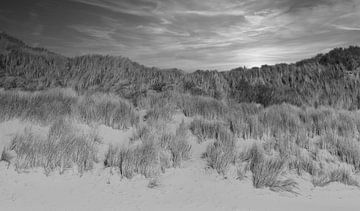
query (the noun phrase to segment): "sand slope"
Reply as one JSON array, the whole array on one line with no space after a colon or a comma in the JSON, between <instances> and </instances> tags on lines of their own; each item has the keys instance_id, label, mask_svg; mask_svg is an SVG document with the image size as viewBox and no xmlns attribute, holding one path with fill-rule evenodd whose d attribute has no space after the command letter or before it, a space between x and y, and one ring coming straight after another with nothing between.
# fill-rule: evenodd
<instances>
[{"instance_id":1,"label":"sand slope","mask_svg":"<svg viewBox=\"0 0 360 211\"><path fill-rule=\"evenodd\" d=\"M8 168L6 163L0 161L0 210L355 210L360 210L360 188L351 187L336 183L331 184L323 188L313 188L311 183L301 178L297 178L299 185L298 195L287 193L276 193L266 189L253 189L250 177L240 181L230 177L225 179L213 170L206 167L206 162L200 158L208 143L198 144L192 140L193 146L191 160L185 162L181 168L169 169L159 177L160 185L154 188L148 188L149 179L138 176L130 180L121 178L115 171L111 173L109 169L104 169L99 164L93 171L85 173L82 177L70 170L62 175L54 173L49 176L45 176L41 169L32 170L26 173L17 173L12 167ZM9 142L16 131L20 131L30 124L15 120L0 123L0 148ZM99 128L100 134L104 139L111 139L111 134L129 136L129 132L112 131L108 128ZM33 126L40 131L46 131L47 127ZM114 142L114 140L105 140L104 143Z\"/></svg>"}]
</instances>

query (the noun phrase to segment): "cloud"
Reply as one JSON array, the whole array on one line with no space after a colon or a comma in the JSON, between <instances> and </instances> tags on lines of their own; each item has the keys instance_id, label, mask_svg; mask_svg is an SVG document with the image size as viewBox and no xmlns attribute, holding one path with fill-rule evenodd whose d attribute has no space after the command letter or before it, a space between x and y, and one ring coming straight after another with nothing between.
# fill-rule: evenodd
<instances>
[{"instance_id":1,"label":"cloud","mask_svg":"<svg viewBox=\"0 0 360 211\"><path fill-rule=\"evenodd\" d=\"M0 9L0 24L4 25L5 29L20 35L31 42L36 42L71 56L86 53L95 53L123 55L146 65L166 68L175 67L191 70L207 68L217 68L223 70L245 65L250 66L258 66L265 63L293 62L317 54L333 47L345 46L359 43L359 37L360 1L356 0L240 0L209 0L205 1L191 0L68 0L61 1L49 0L28 0L25 4L16 4L16 0L3 0L9 2L10 6Z\"/></svg>"},{"instance_id":2,"label":"cloud","mask_svg":"<svg viewBox=\"0 0 360 211\"><path fill-rule=\"evenodd\" d=\"M140 0L123 0L119 1L109 0L70 0L72 1L101 8L115 12L123 13L142 16L151 16L151 12L155 10L156 9L158 4L156 1Z\"/></svg>"}]
</instances>

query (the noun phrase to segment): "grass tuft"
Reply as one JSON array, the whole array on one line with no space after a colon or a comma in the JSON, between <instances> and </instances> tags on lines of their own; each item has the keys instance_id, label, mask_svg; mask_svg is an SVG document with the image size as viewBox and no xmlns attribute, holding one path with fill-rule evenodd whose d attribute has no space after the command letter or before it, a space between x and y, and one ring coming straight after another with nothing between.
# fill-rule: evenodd
<instances>
[{"instance_id":1,"label":"grass tuft","mask_svg":"<svg viewBox=\"0 0 360 211\"><path fill-rule=\"evenodd\" d=\"M207 159L209 167L213 168L214 169L220 174L221 174L225 175L230 165L230 164L235 163L235 158L236 154L235 149L235 140L231 133L227 132L217 137L217 140L213 143L209 145L206 151L205 156Z\"/></svg>"},{"instance_id":2,"label":"grass tuft","mask_svg":"<svg viewBox=\"0 0 360 211\"><path fill-rule=\"evenodd\" d=\"M104 163L106 167L118 167L121 175L128 178L132 178L135 174L140 174L146 177L153 177L157 175L166 168L180 166L183 161L189 159L191 147L187 140L186 135L188 130L184 123L181 123L175 134L164 133L157 137L153 137L154 133L150 131L142 135L139 142L134 143L134 145L126 148L118 146L110 146Z\"/></svg>"},{"instance_id":3,"label":"grass tuft","mask_svg":"<svg viewBox=\"0 0 360 211\"><path fill-rule=\"evenodd\" d=\"M287 164L285 158L275 157L271 157L267 156L261 146L254 144L242 157L243 160L249 162L249 166L252 173L252 178L253 184L255 188L261 188L268 187L274 191L283 191L292 192L297 187L297 183L290 179L284 179L286 180L281 179L282 175L286 170Z\"/></svg>"},{"instance_id":4,"label":"grass tuft","mask_svg":"<svg viewBox=\"0 0 360 211\"><path fill-rule=\"evenodd\" d=\"M359 182L355 179L350 170L349 170L345 168L338 168L333 170L332 170L328 173L320 175L320 176L315 177L314 176L312 181L314 186L324 187L325 186L333 182L339 182L343 184L351 186L355 186L359 187Z\"/></svg>"},{"instance_id":5,"label":"grass tuft","mask_svg":"<svg viewBox=\"0 0 360 211\"><path fill-rule=\"evenodd\" d=\"M208 139L218 139L223 134L227 132L225 126L221 122L215 121L210 121L202 119L196 119L191 122L190 126L190 130L193 134L193 135L197 136L199 142L202 142Z\"/></svg>"},{"instance_id":6,"label":"grass tuft","mask_svg":"<svg viewBox=\"0 0 360 211\"><path fill-rule=\"evenodd\" d=\"M55 130L55 128L59 128L59 123L55 123L51 128L48 137L42 137L33 133L31 130L27 130L22 134L18 134L11 142L9 149L15 151L17 156L14 164L17 170L27 169L31 168L42 167L47 175L58 168L61 174L68 168L76 167L81 174L85 171L93 168L93 164L97 161L96 156L97 151L95 146L96 136L91 135L77 134L74 128L70 128L72 132L64 130L65 126L61 126L62 130Z\"/></svg>"}]
</instances>

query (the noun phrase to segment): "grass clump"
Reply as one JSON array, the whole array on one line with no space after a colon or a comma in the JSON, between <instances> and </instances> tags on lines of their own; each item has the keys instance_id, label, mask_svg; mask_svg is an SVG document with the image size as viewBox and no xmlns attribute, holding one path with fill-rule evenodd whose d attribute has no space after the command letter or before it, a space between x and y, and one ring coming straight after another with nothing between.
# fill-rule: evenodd
<instances>
[{"instance_id":1,"label":"grass clump","mask_svg":"<svg viewBox=\"0 0 360 211\"><path fill-rule=\"evenodd\" d=\"M62 123L55 123L50 129L48 137L44 137L34 134L31 130L27 130L22 134L17 135L12 141L8 149L14 150L17 156L15 162L15 167L19 170L40 167L44 169L46 174L48 174L58 168L61 174L68 168L76 167L79 173L82 173L93 168L93 164L97 161L96 156L97 149L96 151L95 141L99 139L92 135L77 134L74 127L70 127Z\"/></svg>"},{"instance_id":2,"label":"grass clump","mask_svg":"<svg viewBox=\"0 0 360 211\"><path fill-rule=\"evenodd\" d=\"M328 134L326 135L321 137L319 143L318 142L320 149L324 149L326 150L331 154L339 159L340 161L345 162L351 165L353 165L356 170L360 170L360 145L358 141L353 139L341 137L333 134Z\"/></svg>"},{"instance_id":3,"label":"grass clump","mask_svg":"<svg viewBox=\"0 0 360 211\"><path fill-rule=\"evenodd\" d=\"M70 89L56 89L34 92L8 91L0 90L0 119L2 121L14 118L18 118L24 120L29 120L39 122L45 124L50 124L62 116L74 116L87 123L97 122L117 129L121 129L136 125L139 121L138 115L132 105L125 100L114 95L97 93L80 96L77 93Z\"/></svg>"},{"instance_id":4,"label":"grass clump","mask_svg":"<svg viewBox=\"0 0 360 211\"><path fill-rule=\"evenodd\" d=\"M307 150L299 148L297 148L289 159L289 169L295 169L298 175L302 175L303 172L306 172L310 174L311 175L315 175L318 173L319 169L319 168L311 154Z\"/></svg>"},{"instance_id":5,"label":"grass clump","mask_svg":"<svg viewBox=\"0 0 360 211\"><path fill-rule=\"evenodd\" d=\"M349 169L345 168L336 168L327 173L323 173L323 174L316 177L314 177L312 181L314 186L324 187L325 186L333 182L338 182L346 185L353 186L359 186L359 182L353 177L352 173Z\"/></svg>"},{"instance_id":6,"label":"grass clump","mask_svg":"<svg viewBox=\"0 0 360 211\"><path fill-rule=\"evenodd\" d=\"M161 141L161 148L170 152L171 156L170 160L171 160L173 166L175 167L180 166L183 160L186 160L190 158L191 146L188 142L187 139L187 129L184 122L182 122L177 129L175 135L173 136L165 135Z\"/></svg>"},{"instance_id":7,"label":"grass clump","mask_svg":"<svg viewBox=\"0 0 360 211\"><path fill-rule=\"evenodd\" d=\"M223 134L227 132L225 127L223 123L216 121L210 121L202 119L196 119L191 122L190 127L190 131L198 138L199 142L203 142L207 139L218 139Z\"/></svg>"},{"instance_id":8,"label":"grass clump","mask_svg":"<svg viewBox=\"0 0 360 211\"><path fill-rule=\"evenodd\" d=\"M150 179L147 187L152 189L160 186L160 183L159 178L153 178L151 179Z\"/></svg>"},{"instance_id":9,"label":"grass clump","mask_svg":"<svg viewBox=\"0 0 360 211\"><path fill-rule=\"evenodd\" d=\"M1 154L0 159L0 161L3 161L8 163L8 168L10 165L16 157L17 155L15 151L11 150L10 150L6 147L4 147Z\"/></svg>"},{"instance_id":10,"label":"grass clump","mask_svg":"<svg viewBox=\"0 0 360 211\"><path fill-rule=\"evenodd\" d=\"M153 142L150 142L145 144L143 143L140 145L133 148L122 148L118 146L110 146L104 163L106 167L117 167L120 171L121 175L127 178L131 178L137 174L141 174L147 177L152 177L157 175L159 171L159 164L158 149Z\"/></svg>"},{"instance_id":11,"label":"grass clump","mask_svg":"<svg viewBox=\"0 0 360 211\"><path fill-rule=\"evenodd\" d=\"M304 122L309 129L309 133L312 137L325 135L329 133L336 134L340 136L353 138L359 135L360 124L359 123L360 117L358 113L354 111L336 110L332 108L322 107L317 109L311 108L306 108L302 117Z\"/></svg>"},{"instance_id":12,"label":"grass clump","mask_svg":"<svg viewBox=\"0 0 360 211\"><path fill-rule=\"evenodd\" d=\"M186 117L187 116L194 116L198 115L203 117L207 119L221 119L225 118L226 114L228 111L228 107L223 102L207 97L198 96L182 95L180 99L178 99L178 105L182 110Z\"/></svg>"},{"instance_id":13,"label":"grass clump","mask_svg":"<svg viewBox=\"0 0 360 211\"><path fill-rule=\"evenodd\" d=\"M294 106L286 104L282 104L280 105L275 105L267 108L262 111L259 115L259 120L263 126L263 130L265 135L272 136L277 136L287 134L294 134L302 127L300 119L298 114L300 110Z\"/></svg>"},{"instance_id":14,"label":"grass clump","mask_svg":"<svg viewBox=\"0 0 360 211\"><path fill-rule=\"evenodd\" d=\"M77 111L80 119L88 123L94 122L98 122L107 125L116 129L124 129L137 124L139 120L139 118L132 105L118 97L110 94L104 94L96 93L98 94L86 95L80 99L78 104Z\"/></svg>"},{"instance_id":15,"label":"grass clump","mask_svg":"<svg viewBox=\"0 0 360 211\"><path fill-rule=\"evenodd\" d=\"M51 90L35 92L9 91L0 91L0 120L6 120L14 118L17 118L25 120L33 120L38 121L42 123L49 123L53 121L60 116L71 115L73 106L76 102L77 94L69 89L51 89Z\"/></svg>"},{"instance_id":16,"label":"grass clump","mask_svg":"<svg viewBox=\"0 0 360 211\"><path fill-rule=\"evenodd\" d=\"M119 169L121 175L127 178L132 178L135 174L140 174L146 177L156 177L160 172L165 170L165 168L173 167L177 167L181 165L182 161L189 159L191 147L187 140L186 135L187 129L184 123L181 123L175 134L168 133L164 133L156 135L154 132L150 131L142 134L141 138L133 140L133 145L128 147L112 146L111 145L106 155L105 164L106 167L115 167Z\"/></svg>"},{"instance_id":17,"label":"grass clump","mask_svg":"<svg viewBox=\"0 0 360 211\"><path fill-rule=\"evenodd\" d=\"M137 104L139 108L148 110L146 116L145 114L145 119L150 119L148 120L156 121L160 119L167 121L167 120L171 120L176 110L177 110L176 97L178 94L172 91L167 91L165 92L157 93L151 92L147 92L145 97L140 97L140 99L135 103Z\"/></svg>"},{"instance_id":18,"label":"grass clump","mask_svg":"<svg viewBox=\"0 0 360 211\"><path fill-rule=\"evenodd\" d=\"M209 145L204 155L205 155L206 158L209 166L210 167L214 169L220 174L225 175L230 165L230 164L235 163L235 154L236 156L235 147L235 140L233 136L230 132L228 132L219 136L215 142Z\"/></svg>"},{"instance_id":19,"label":"grass clump","mask_svg":"<svg viewBox=\"0 0 360 211\"><path fill-rule=\"evenodd\" d=\"M284 169L286 165L285 160L278 158L268 158L251 165L251 170L253 174L253 183L254 187L258 188L269 187L271 190L276 191L286 191L290 192L291 191L295 188L297 184L293 181L289 179L283 180L278 179L285 170Z\"/></svg>"},{"instance_id":20,"label":"grass clump","mask_svg":"<svg viewBox=\"0 0 360 211\"><path fill-rule=\"evenodd\" d=\"M287 164L286 159L279 157L271 157L265 154L263 148L255 144L248 152L244 153L243 158L245 161L249 162L249 167L252 173L252 178L253 184L255 188L260 188L269 187L273 191L282 191L293 192L294 188L296 188L297 184L296 182L290 179L280 179L286 170Z\"/></svg>"},{"instance_id":21,"label":"grass clump","mask_svg":"<svg viewBox=\"0 0 360 211\"><path fill-rule=\"evenodd\" d=\"M254 139L259 139L263 137L262 125L260 124L258 116L259 112L263 110L263 107L257 104L249 103L242 103L238 104L231 105L229 114L228 115L227 120L229 123L231 132L233 132L237 137L245 139L253 138Z\"/></svg>"}]
</instances>

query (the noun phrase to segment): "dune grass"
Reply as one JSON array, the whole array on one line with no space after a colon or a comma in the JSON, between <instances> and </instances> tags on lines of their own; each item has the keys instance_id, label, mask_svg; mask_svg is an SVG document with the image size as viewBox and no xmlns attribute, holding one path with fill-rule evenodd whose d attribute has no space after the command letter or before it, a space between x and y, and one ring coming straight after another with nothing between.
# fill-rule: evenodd
<instances>
[{"instance_id":1,"label":"dune grass","mask_svg":"<svg viewBox=\"0 0 360 211\"><path fill-rule=\"evenodd\" d=\"M40 167L44 169L46 174L58 169L61 174L68 168L76 167L79 173L82 173L93 168L93 164L97 161L96 154L96 142L100 139L93 133L86 134L78 133L76 128L69 121L59 120L52 125L47 136L47 137L42 136L33 132L29 129L27 129L21 134L16 135L10 144L9 149L15 151L17 156L14 164L17 170L21 170Z\"/></svg>"},{"instance_id":2,"label":"dune grass","mask_svg":"<svg viewBox=\"0 0 360 211\"><path fill-rule=\"evenodd\" d=\"M224 103L221 101L216 100L212 98L199 96L183 95L178 100L178 105L182 110L186 117L187 116L195 116L197 115L207 119L220 119L225 117L227 112L228 112L228 106Z\"/></svg>"},{"instance_id":3,"label":"dune grass","mask_svg":"<svg viewBox=\"0 0 360 211\"><path fill-rule=\"evenodd\" d=\"M132 105L126 101L114 95L108 94L94 93L96 94L87 95L80 97L75 111L74 112L78 115L80 119L88 123L97 122L111 127L117 129L123 129L128 128L135 125L139 122L139 118Z\"/></svg>"},{"instance_id":4,"label":"dune grass","mask_svg":"<svg viewBox=\"0 0 360 211\"><path fill-rule=\"evenodd\" d=\"M220 174L225 175L230 165L235 163L235 158L236 154L235 147L235 140L232 134L228 131L227 132L219 134L214 143L211 143L208 147L204 155L204 156L207 160L208 164L208 166L214 169Z\"/></svg>"},{"instance_id":5,"label":"dune grass","mask_svg":"<svg viewBox=\"0 0 360 211\"><path fill-rule=\"evenodd\" d=\"M114 95L110 94L93 93L91 94L79 95L74 91L70 89L56 89L35 92L9 91L0 90L0 120L4 121L14 118L18 118L24 120L29 120L39 122L43 124L50 124L55 121L55 120L64 116L70 116L75 117L87 123L96 122L118 129L124 129L136 125L139 121L138 115L134 108L129 102Z\"/></svg>"},{"instance_id":6,"label":"dune grass","mask_svg":"<svg viewBox=\"0 0 360 211\"><path fill-rule=\"evenodd\" d=\"M120 171L121 175L127 178L131 178L137 174L141 174L147 177L151 177L156 176L159 172L159 164L158 149L153 141L147 143L143 143L140 145L133 148L122 148L118 146L110 146L107 155L106 153L105 166L108 167L117 167Z\"/></svg>"},{"instance_id":7,"label":"dune grass","mask_svg":"<svg viewBox=\"0 0 360 211\"><path fill-rule=\"evenodd\" d=\"M166 121L171 119L175 112L178 108L177 106L176 99L179 94L175 92L171 91L167 91L165 92L158 93L154 92L148 92L147 91L146 96L141 96L137 98L135 103L139 108L144 109L147 111L146 116L145 114L145 119L153 121L157 121L157 120L161 119Z\"/></svg>"},{"instance_id":8,"label":"dune grass","mask_svg":"<svg viewBox=\"0 0 360 211\"><path fill-rule=\"evenodd\" d=\"M215 139L219 138L223 134L228 132L226 127L225 124L219 121L209 121L204 119L196 118L191 122L190 127L190 131L197 137L199 142L202 142L208 139Z\"/></svg>"},{"instance_id":9,"label":"dune grass","mask_svg":"<svg viewBox=\"0 0 360 211\"><path fill-rule=\"evenodd\" d=\"M338 157L339 160L354 166L355 169L358 170L360 169L360 145L358 141L353 139L347 138L342 137L334 134L328 134L324 136L323 135L320 139L319 144L320 149L324 149L334 156Z\"/></svg>"},{"instance_id":10,"label":"dune grass","mask_svg":"<svg viewBox=\"0 0 360 211\"><path fill-rule=\"evenodd\" d=\"M167 133L158 134L153 131L149 131L140 136L136 135L132 145L126 147L122 146L110 146L104 163L106 167L114 167L119 169L121 175L127 178L132 178L135 174L140 174L146 177L155 177L162 172L164 172L166 168L173 167L179 167L183 161L189 159L191 154L190 153L191 147L187 140L187 128L183 122L176 130L175 134Z\"/></svg>"},{"instance_id":11,"label":"dune grass","mask_svg":"<svg viewBox=\"0 0 360 211\"><path fill-rule=\"evenodd\" d=\"M293 192L297 186L296 182L290 179L283 179L282 176L286 172L287 168L287 160L278 156L268 156L260 144L255 144L250 148L249 148L241 155L241 159L249 164L249 169L252 173L252 180L254 188L262 188L267 187L274 191L282 191Z\"/></svg>"},{"instance_id":12,"label":"dune grass","mask_svg":"<svg viewBox=\"0 0 360 211\"><path fill-rule=\"evenodd\" d=\"M323 173L314 177L313 178L312 182L315 187L317 186L322 187L323 187L333 182L338 182L346 185L359 187L359 182L354 177L353 173L349 168L339 167L326 172L328 173Z\"/></svg>"},{"instance_id":13,"label":"dune grass","mask_svg":"<svg viewBox=\"0 0 360 211\"><path fill-rule=\"evenodd\" d=\"M9 91L0 90L0 120L6 120L16 118L27 120L35 120L44 123L44 122L48 123L54 121L57 117L62 116L71 115L73 106L76 102L77 94L70 89L53 89L51 90L35 92Z\"/></svg>"},{"instance_id":14,"label":"dune grass","mask_svg":"<svg viewBox=\"0 0 360 211\"><path fill-rule=\"evenodd\" d=\"M105 158L105 166L118 168L122 176L130 178L137 174L152 178L171 167L178 167L191 156L191 146L188 141L188 131L198 138L199 143L212 139L204 155L209 167L214 169L220 174L225 175L231 165L246 165L251 172L254 187L259 188L267 187L275 191L293 191L296 186L295 182L283 176L294 170L300 175L307 173L313 177L315 186L321 186L335 181L354 185L353 171L335 170L330 172L327 164L333 163L350 165L356 171L360 171L360 147L359 143L360 117L359 112L342 110L324 107L313 108L309 107L298 107L286 104L273 105L265 108L259 104L226 102L207 97L181 94L175 91L157 92L148 92L135 100L135 105L115 95L107 93L85 93L81 95L70 89L53 89L51 90L35 92L9 91L0 90L0 117L2 121L14 118L29 120L51 125L48 135L43 137L28 131L16 136L7 150L3 151L1 160L9 160L13 154L7 152L12 151L16 153L14 164L18 170L41 167L48 173L57 169L61 172L68 168L77 167L81 173L92 168L95 159L96 145L99 140L95 133L79 134L66 117L71 117L88 125L103 124L116 129L137 128L129 146L110 146ZM168 131L166 125L177 111L182 111L187 118L192 118L190 125L181 124L175 132ZM246 153L237 148L237 141L251 141L261 142ZM143 120L140 122L138 110L147 110ZM321 151L326 152L328 157L318 156Z\"/></svg>"}]
</instances>

